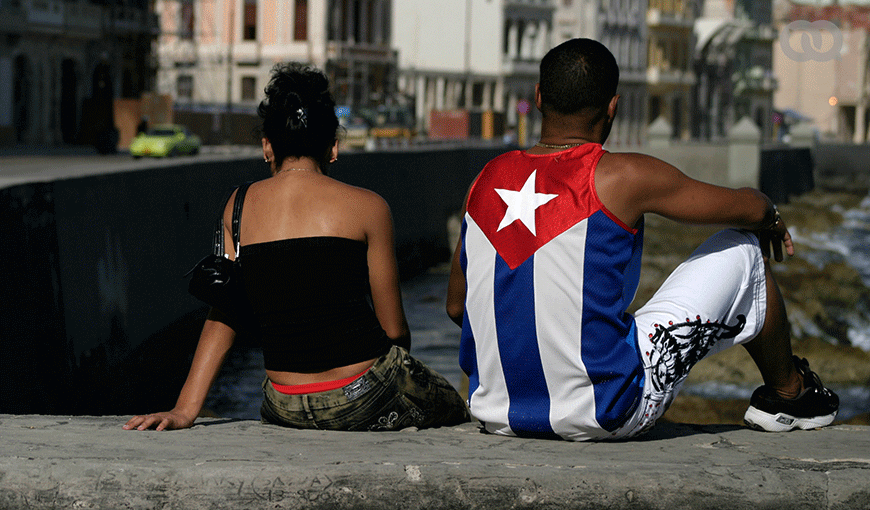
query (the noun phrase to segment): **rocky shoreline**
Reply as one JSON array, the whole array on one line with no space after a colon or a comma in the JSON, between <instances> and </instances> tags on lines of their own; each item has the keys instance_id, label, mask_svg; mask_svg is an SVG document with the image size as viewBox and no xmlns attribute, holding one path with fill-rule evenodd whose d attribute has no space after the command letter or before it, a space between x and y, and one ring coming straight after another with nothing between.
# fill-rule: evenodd
<instances>
[{"instance_id":1,"label":"rocky shoreline","mask_svg":"<svg viewBox=\"0 0 870 510\"><path fill-rule=\"evenodd\" d=\"M816 233L827 232L844 222L842 212L857 206L867 195L867 189L833 189L820 187L814 191L792 199L790 203L777 206L790 229L797 235L795 256L781 263L774 263L775 276L781 288L792 325L793 346L795 354L808 359L826 385L845 385L870 386L870 352L851 346L848 337L849 318L867 322L870 317L870 289L863 282L860 274L844 261L834 259L823 264L809 258L814 249L800 242ZM634 307L645 303L669 273L716 229L708 227L689 227L655 216L648 216L647 221L644 260L640 285ZM763 384L754 364L743 348L726 350L698 364L687 379L687 386L711 381L752 387ZM749 399L716 400L685 394L679 396L663 419L667 421L702 424L715 423L741 423ZM851 424L870 424L870 412L844 421Z\"/></svg>"}]
</instances>

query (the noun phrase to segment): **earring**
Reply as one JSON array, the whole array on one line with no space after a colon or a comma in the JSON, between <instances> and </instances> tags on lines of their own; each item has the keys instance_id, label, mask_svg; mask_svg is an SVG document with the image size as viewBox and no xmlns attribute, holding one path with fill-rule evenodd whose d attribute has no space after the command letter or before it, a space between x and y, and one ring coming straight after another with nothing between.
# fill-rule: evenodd
<instances>
[{"instance_id":1,"label":"earring","mask_svg":"<svg viewBox=\"0 0 870 510\"><path fill-rule=\"evenodd\" d=\"M268 158L264 158L264 161L268 163L271 163L271 160Z\"/></svg>"},{"instance_id":2,"label":"earring","mask_svg":"<svg viewBox=\"0 0 870 510\"><path fill-rule=\"evenodd\" d=\"M337 157L334 157L328 161L331 163L334 163L338 159Z\"/></svg>"}]
</instances>

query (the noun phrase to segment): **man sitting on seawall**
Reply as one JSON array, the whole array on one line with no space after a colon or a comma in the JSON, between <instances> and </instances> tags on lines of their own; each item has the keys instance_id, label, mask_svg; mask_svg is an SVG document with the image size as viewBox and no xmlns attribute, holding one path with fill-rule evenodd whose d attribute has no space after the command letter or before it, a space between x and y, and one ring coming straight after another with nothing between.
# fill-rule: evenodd
<instances>
[{"instance_id":1,"label":"man sitting on seawall","mask_svg":"<svg viewBox=\"0 0 870 510\"><path fill-rule=\"evenodd\" d=\"M469 404L472 414L490 433L578 440L626 438L647 431L670 405L692 367L703 358L739 343L746 348L763 376L764 384L754 392L744 420L750 427L770 431L817 428L833 422L840 401L792 351L789 327L781 294L773 278L769 262L771 247L776 262L795 252L791 237L769 197L752 188L730 189L693 180L669 164L647 155L610 153L602 149L618 110L618 66L613 56L600 42L575 38L556 47L542 59L535 105L543 114L540 143L525 151L511 151L489 162L471 186L465 204L461 239L454 256L447 301L448 314L462 329L460 364L469 378ZM732 226L710 238L673 272L652 299L632 316L626 312L638 286L645 213L655 213L678 222Z\"/></svg>"}]
</instances>

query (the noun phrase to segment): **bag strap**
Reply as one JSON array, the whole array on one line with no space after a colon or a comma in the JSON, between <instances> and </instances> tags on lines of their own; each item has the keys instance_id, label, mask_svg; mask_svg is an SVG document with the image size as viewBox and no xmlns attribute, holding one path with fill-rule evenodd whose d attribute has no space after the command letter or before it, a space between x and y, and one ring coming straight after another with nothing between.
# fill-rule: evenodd
<instances>
[{"instance_id":1,"label":"bag strap","mask_svg":"<svg viewBox=\"0 0 870 510\"><path fill-rule=\"evenodd\" d=\"M225 257L224 226L223 216L226 205L234 190L227 194L225 199L221 202L222 206L219 212L213 237L213 254L219 257Z\"/></svg>"},{"instance_id":2,"label":"bag strap","mask_svg":"<svg viewBox=\"0 0 870 510\"><path fill-rule=\"evenodd\" d=\"M225 253L224 248L223 220L223 214L220 214L215 229L213 236L213 253L219 257L223 257Z\"/></svg>"},{"instance_id":3,"label":"bag strap","mask_svg":"<svg viewBox=\"0 0 870 510\"><path fill-rule=\"evenodd\" d=\"M235 253L235 257L238 258L240 253L240 222L244 199L248 188L252 182L246 182L238 187L235 197L232 220L232 231Z\"/></svg>"}]
</instances>

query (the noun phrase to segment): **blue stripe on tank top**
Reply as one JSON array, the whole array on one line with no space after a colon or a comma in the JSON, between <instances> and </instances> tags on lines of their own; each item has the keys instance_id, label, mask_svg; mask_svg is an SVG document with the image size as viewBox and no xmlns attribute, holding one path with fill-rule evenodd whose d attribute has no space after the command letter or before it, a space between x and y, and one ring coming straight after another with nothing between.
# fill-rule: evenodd
<instances>
[{"instance_id":1,"label":"blue stripe on tank top","mask_svg":"<svg viewBox=\"0 0 870 510\"><path fill-rule=\"evenodd\" d=\"M549 421L550 401L536 336L534 289L534 255L513 271L501 257L496 255L494 282L494 307L500 359L510 402L508 421L511 428L518 436L556 438Z\"/></svg>"},{"instance_id":2,"label":"blue stripe on tank top","mask_svg":"<svg viewBox=\"0 0 870 510\"><path fill-rule=\"evenodd\" d=\"M643 373L642 362L635 343L620 340L606 344L596 341L597 338L625 339L634 333L633 317L624 312L626 298L621 294L613 295L613 288L626 271L630 261L626 261L618 267L614 266L614 261L634 244L634 240L629 233L616 224L602 212L598 211L589 218L589 232L595 232L598 239L588 239L584 260L583 317L581 329L581 357L594 388L596 408L596 419L601 427L608 431L613 431L622 426L640 401L643 383ZM601 321L601 317L614 317L611 321Z\"/></svg>"}]
</instances>

